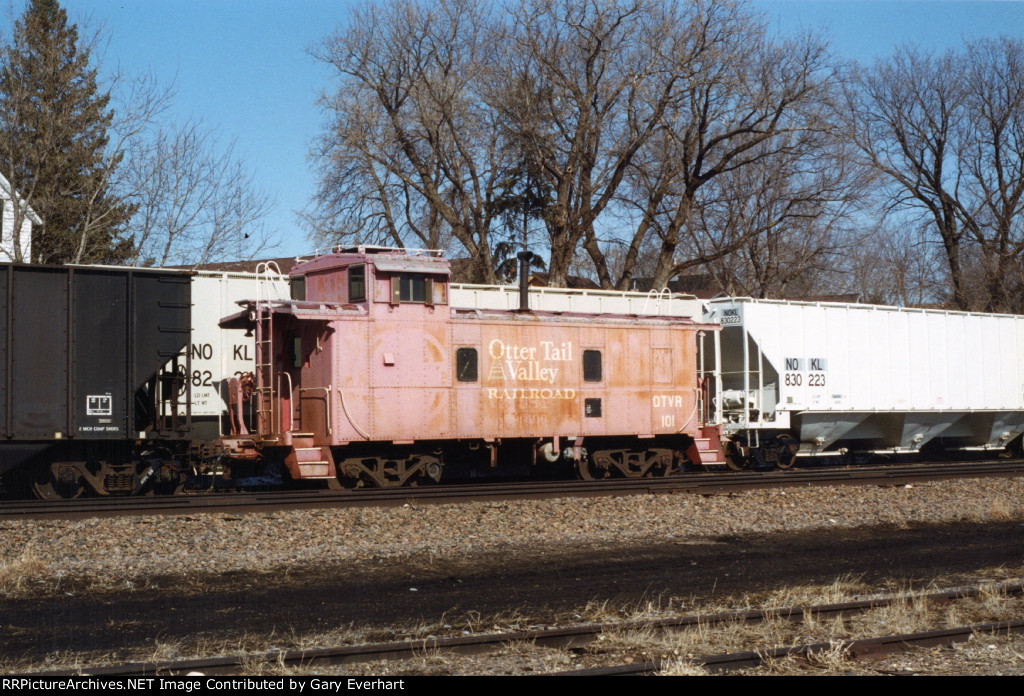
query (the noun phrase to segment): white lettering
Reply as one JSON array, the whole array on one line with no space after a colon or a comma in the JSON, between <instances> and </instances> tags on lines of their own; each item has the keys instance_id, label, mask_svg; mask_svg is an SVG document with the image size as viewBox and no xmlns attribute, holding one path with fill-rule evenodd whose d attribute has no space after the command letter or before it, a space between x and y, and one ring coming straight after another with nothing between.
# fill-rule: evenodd
<instances>
[{"instance_id":1,"label":"white lettering","mask_svg":"<svg viewBox=\"0 0 1024 696\"><path fill-rule=\"evenodd\" d=\"M575 389L523 388L513 388L509 389L487 388L487 398L494 400L571 400L577 398Z\"/></svg>"},{"instance_id":2,"label":"white lettering","mask_svg":"<svg viewBox=\"0 0 1024 696\"><path fill-rule=\"evenodd\" d=\"M517 383L537 382L554 385L562 371L560 367L552 366L548 363L560 363L572 360L573 351L571 342L566 341L556 345L553 341L541 341L539 347L505 343L499 339L493 339L488 345L488 353L492 360L489 376L490 381L505 381Z\"/></svg>"}]
</instances>

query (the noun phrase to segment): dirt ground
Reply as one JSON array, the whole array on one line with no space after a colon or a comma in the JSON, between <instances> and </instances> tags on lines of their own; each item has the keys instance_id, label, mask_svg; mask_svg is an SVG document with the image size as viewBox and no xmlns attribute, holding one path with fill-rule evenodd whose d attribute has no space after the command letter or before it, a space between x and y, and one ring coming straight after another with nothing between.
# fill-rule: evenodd
<instances>
[{"instance_id":1,"label":"dirt ground","mask_svg":"<svg viewBox=\"0 0 1024 696\"><path fill-rule=\"evenodd\" d=\"M828 584L845 575L882 588L924 588L938 578L944 584L958 577L975 579L982 569L1024 566L1024 525L1017 521L915 526L908 528L876 527L722 537L690 542L653 542L585 548L536 548L525 540L517 553L468 557L421 557L343 565L270 569L258 574L227 573L183 578L155 578L141 586L119 587L108 579L72 579L33 588L29 596L0 598L0 654L11 660L51 661L61 653L91 653L131 659L159 644L246 643L246 636L301 636L347 629L364 639L386 640L402 627L445 625L490 630L497 617L519 615L533 622L564 620L593 602L630 608L652 601L684 606L692 612L729 597L776 591L793 585Z\"/></svg>"}]
</instances>

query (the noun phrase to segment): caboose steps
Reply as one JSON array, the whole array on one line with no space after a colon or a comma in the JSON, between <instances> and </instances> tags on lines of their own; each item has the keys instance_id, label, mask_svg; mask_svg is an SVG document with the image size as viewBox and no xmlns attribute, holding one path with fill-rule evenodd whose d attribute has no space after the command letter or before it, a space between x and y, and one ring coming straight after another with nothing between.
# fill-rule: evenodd
<instances>
[{"instance_id":1,"label":"caboose steps","mask_svg":"<svg viewBox=\"0 0 1024 696\"><path fill-rule=\"evenodd\" d=\"M293 479L336 479L337 475L333 456L329 447L325 446L307 446L303 447L293 447L284 460Z\"/></svg>"},{"instance_id":2,"label":"caboose steps","mask_svg":"<svg viewBox=\"0 0 1024 696\"><path fill-rule=\"evenodd\" d=\"M725 464L719 432L717 427L700 427L699 432L699 437L694 438L693 444L687 449L687 456L692 464L701 466Z\"/></svg>"}]
</instances>

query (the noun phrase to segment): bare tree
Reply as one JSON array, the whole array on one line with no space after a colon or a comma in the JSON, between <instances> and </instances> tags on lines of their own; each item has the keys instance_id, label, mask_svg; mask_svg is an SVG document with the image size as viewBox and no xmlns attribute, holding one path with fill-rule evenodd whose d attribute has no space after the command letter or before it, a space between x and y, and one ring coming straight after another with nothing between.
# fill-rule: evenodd
<instances>
[{"instance_id":1,"label":"bare tree","mask_svg":"<svg viewBox=\"0 0 1024 696\"><path fill-rule=\"evenodd\" d=\"M697 81L719 54L718 49L742 14L737 4L726 0L688 2L525 0L514 11L514 22L507 32L505 81L499 83L506 97L501 107L507 123L516 133L550 194L551 201L544 213L551 251L549 267L551 283L563 284L575 250L582 244L590 255L603 286L613 285L595 229L598 218L612 206L629 168L643 148L664 126L665 113L682 105L687 85ZM635 235L628 255L635 258L643 233ZM534 90L515 89L525 82L540 86Z\"/></svg>"},{"instance_id":2,"label":"bare tree","mask_svg":"<svg viewBox=\"0 0 1024 696\"><path fill-rule=\"evenodd\" d=\"M984 282L979 284L975 304L988 311L1024 312L1024 305L1021 264L1024 259L1024 115L1024 41L1003 37L995 40L980 40L966 45L964 58L965 68L961 76L965 86L968 129L959 153L959 165L966 181L959 211L965 228L970 232L984 267Z\"/></svg>"},{"instance_id":3,"label":"bare tree","mask_svg":"<svg viewBox=\"0 0 1024 696\"><path fill-rule=\"evenodd\" d=\"M545 213L551 251L549 275L551 285L563 285L573 254L611 201L639 147L649 138L669 103L675 98L676 85L701 45L692 46L694 33L688 26L687 6L677 3L553 0L525 0L512 10L514 19L505 36L504 65L499 74L499 94L494 100L509 128L518 135L517 144L549 190L552 200Z\"/></svg>"},{"instance_id":4,"label":"bare tree","mask_svg":"<svg viewBox=\"0 0 1024 696\"><path fill-rule=\"evenodd\" d=\"M174 130L158 129L148 138L135 140L130 151L125 193L137 208L129 226L136 244L131 262L137 265L196 265L227 260L253 258L273 248L274 241L262 221L274 205L267 194L254 185L252 172L236 154L234 142L223 147L200 123L188 122Z\"/></svg>"},{"instance_id":5,"label":"bare tree","mask_svg":"<svg viewBox=\"0 0 1024 696\"><path fill-rule=\"evenodd\" d=\"M337 68L341 83L323 102L332 119L314 149L321 182L311 223L317 240L353 239L428 244L454 239L479 265L479 280L494 281L492 247L531 236L531 227L543 226L549 251L549 282L562 286L575 256L584 248L603 287L629 287L642 250L655 242L660 249L654 275L663 285L672 275L739 249L740 240L709 255L695 246L693 216L701 186L763 158L821 146L816 134L829 128L815 104L826 95L833 77L823 45L810 38L778 43L766 35L763 22L735 0L510 0L503 15L474 0L463 0L437 7L412 0L396 0L355 13L347 28L327 41L316 56ZM622 251L611 265L606 257L610 244Z\"/></svg>"},{"instance_id":6,"label":"bare tree","mask_svg":"<svg viewBox=\"0 0 1024 696\"><path fill-rule=\"evenodd\" d=\"M314 159L322 176L316 211L310 218L317 240L351 238L425 243L442 242L449 233L480 265L480 280L493 280L491 250L498 234L507 242L508 217L518 215L528 236L531 219L543 223L548 235L550 282L563 285L574 251L586 247L604 284L610 284L602 250L594 233L597 219L617 206L616 195L634 158L665 125L666 112L683 104L684 89L700 81L700 75L726 52L718 48L746 18L740 5L729 0L670 1L636 0L524 0L508 6L507 20L484 4L466 0L438 7L399 0L355 13L345 31L328 39L316 57L338 68L340 87L322 100L332 120L315 147Z\"/></svg>"},{"instance_id":7,"label":"bare tree","mask_svg":"<svg viewBox=\"0 0 1024 696\"><path fill-rule=\"evenodd\" d=\"M869 163L882 173L887 187L887 209L922 213L930 219L945 251L954 306L965 310L968 305L961 261L961 249L965 232L961 224L959 199L963 181L957 166L958 152L966 131L966 94L960 74L963 63L954 52L946 52L937 56L907 46L888 59L877 61L871 69L858 68L849 76L844 112L849 115L846 131Z\"/></svg>"},{"instance_id":8,"label":"bare tree","mask_svg":"<svg viewBox=\"0 0 1024 696\"><path fill-rule=\"evenodd\" d=\"M665 114L665 133L643 167L631 172L635 198L643 207L643 220L659 237L661 249L653 283L660 287L676 274L709 263L741 248L758 227L746 227L746 233L704 240L694 216L700 208L702 190L721 176L733 176L732 186L744 170L766 172L788 161L799 161L823 145L822 134L832 130L821 106L828 98L834 77L824 45L810 37L776 43L767 38L762 24L748 17L737 17L724 30L713 64L706 67L687 84L685 100Z\"/></svg>"},{"instance_id":9,"label":"bare tree","mask_svg":"<svg viewBox=\"0 0 1024 696\"><path fill-rule=\"evenodd\" d=\"M775 143L763 143L752 152L759 155L743 167L719 174L698 192L695 211L690 220L691 257L709 259L703 264L727 293L760 297L819 294L836 290L844 284L835 270L840 267L853 235L854 213L859 209L870 172L854 164L835 131L814 131L818 138L808 138L806 134L781 134Z\"/></svg>"},{"instance_id":10,"label":"bare tree","mask_svg":"<svg viewBox=\"0 0 1024 696\"><path fill-rule=\"evenodd\" d=\"M951 305L958 308L991 311L1024 311L1020 270L1024 246L1024 120L1024 42L1006 37L969 42L962 51L950 51L937 55L911 47L900 48L892 58L856 72L848 96L851 133L866 159L884 175L888 184L888 210L908 216L918 212L929 221L928 229L944 251Z\"/></svg>"},{"instance_id":11,"label":"bare tree","mask_svg":"<svg viewBox=\"0 0 1024 696\"><path fill-rule=\"evenodd\" d=\"M435 5L400 1L355 12L346 30L329 38L314 56L337 69L340 85L334 94L321 100L332 118L314 153L314 160L321 174L317 211L312 217L316 239L373 238L440 246L450 234L477 262L476 280L495 282L490 237L494 214L495 187L501 170L499 132L494 126L494 115L482 99L481 86L490 82L485 73L494 47L490 34L492 21L487 5L466 0Z\"/></svg>"},{"instance_id":12,"label":"bare tree","mask_svg":"<svg viewBox=\"0 0 1024 696\"><path fill-rule=\"evenodd\" d=\"M934 239L927 225L908 225L902 220L882 220L872 223L868 217L866 226L850 235L850 243L843 253L842 264L837 267L844 281L840 287L845 291L856 292L864 303L914 307L940 305L948 301L948 274L942 247L934 243Z\"/></svg>"}]
</instances>

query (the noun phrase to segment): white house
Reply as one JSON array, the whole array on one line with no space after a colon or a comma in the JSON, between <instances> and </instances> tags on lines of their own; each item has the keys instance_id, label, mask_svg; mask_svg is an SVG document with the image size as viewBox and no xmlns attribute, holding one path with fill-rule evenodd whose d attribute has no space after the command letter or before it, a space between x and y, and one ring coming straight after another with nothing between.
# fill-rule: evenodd
<instances>
[{"instance_id":1,"label":"white house","mask_svg":"<svg viewBox=\"0 0 1024 696\"><path fill-rule=\"evenodd\" d=\"M15 260L14 235L15 202L17 195L7 178L0 174L0 206L2 206L2 214L0 224L0 262L8 262ZM25 263L31 260L31 247L32 225L41 225L42 221L39 217L31 208L27 208L26 213L23 217L20 235L18 239L21 250L21 258Z\"/></svg>"}]
</instances>

